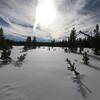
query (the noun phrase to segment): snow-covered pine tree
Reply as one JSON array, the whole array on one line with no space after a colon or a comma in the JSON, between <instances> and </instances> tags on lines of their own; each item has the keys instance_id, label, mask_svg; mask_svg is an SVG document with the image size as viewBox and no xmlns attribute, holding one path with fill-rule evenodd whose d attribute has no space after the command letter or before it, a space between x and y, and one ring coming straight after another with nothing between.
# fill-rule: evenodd
<instances>
[{"instance_id":1,"label":"snow-covered pine tree","mask_svg":"<svg viewBox=\"0 0 100 100\"><path fill-rule=\"evenodd\" d=\"M87 53L88 52L84 52L82 60L83 60L84 64L88 65L89 63L89 57Z\"/></svg>"}]
</instances>

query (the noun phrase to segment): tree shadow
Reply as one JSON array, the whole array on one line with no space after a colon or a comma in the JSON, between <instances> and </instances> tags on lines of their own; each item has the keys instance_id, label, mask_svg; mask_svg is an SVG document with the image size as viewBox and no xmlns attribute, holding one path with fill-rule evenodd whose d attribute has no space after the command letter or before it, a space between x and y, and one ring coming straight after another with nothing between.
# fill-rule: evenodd
<instances>
[{"instance_id":1,"label":"tree shadow","mask_svg":"<svg viewBox=\"0 0 100 100\"><path fill-rule=\"evenodd\" d=\"M94 59L98 60L99 61L100 61L100 57L98 57L94 55L88 55Z\"/></svg>"},{"instance_id":2,"label":"tree shadow","mask_svg":"<svg viewBox=\"0 0 100 100\"><path fill-rule=\"evenodd\" d=\"M97 67L93 65L89 64L90 65L86 65L90 68L92 68L98 71L100 71L100 68Z\"/></svg>"},{"instance_id":3,"label":"tree shadow","mask_svg":"<svg viewBox=\"0 0 100 100\"><path fill-rule=\"evenodd\" d=\"M77 83L77 91L80 92L83 98L87 98L88 94L93 92L81 81L81 76L79 75L76 76L71 79L73 79L73 83Z\"/></svg>"}]
</instances>

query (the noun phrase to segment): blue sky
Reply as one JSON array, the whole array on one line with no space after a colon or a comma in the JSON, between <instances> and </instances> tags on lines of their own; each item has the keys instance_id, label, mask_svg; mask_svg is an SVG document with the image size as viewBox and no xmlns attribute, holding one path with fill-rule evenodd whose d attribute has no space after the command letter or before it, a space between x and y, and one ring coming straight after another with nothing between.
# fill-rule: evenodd
<instances>
[{"instance_id":1,"label":"blue sky","mask_svg":"<svg viewBox=\"0 0 100 100\"><path fill-rule=\"evenodd\" d=\"M53 3L56 10L57 11L56 20L51 24L47 27L43 27L39 26L38 30L35 31L33 30L35 22L36 22L36 9L37 5L41 3L41 2L45 2L46 0L0 0L0 20L2 19L9 25L3 25L4 31L6 33L16 34L16 33L24 35L28 35L31 36L35 34L37 36L43 38L54 38L56 39L65 37L69 35L70 31L73 27L76 27L77 31L81 29L81 30L85 30L94 28L95 25L100 23L100 0L47 0L49 1Z\"/></svg>"}]
</instances>

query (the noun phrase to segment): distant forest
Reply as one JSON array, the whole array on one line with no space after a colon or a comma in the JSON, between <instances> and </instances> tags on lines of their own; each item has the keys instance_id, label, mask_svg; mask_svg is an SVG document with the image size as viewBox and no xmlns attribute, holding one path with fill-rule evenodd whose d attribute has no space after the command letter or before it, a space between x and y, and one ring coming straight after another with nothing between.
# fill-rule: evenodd
<instances>
[{"instance_id":1,"label":"distant forest","mask_svg":"<svg viewBox=\"0 0 100 100\"><path fill-rule=\"evenodd\" d=\"M100 36L99 27L98 23L95 27L95 28L92 33L92 36L90 32L85 32L81 31L80 30L78 34L82 34L86 37L82 38L78 38L78 36L75 28L74 28L71 30L69 38L66 40L59 41L51 40L51 42L38 42L36 38L37 37L33 37L33 40L29 35L26 40L27 41L17 41L5 39L4 32L3 33L3 28L0 28L0 49L7 49L12 47L13 46L28 46L26 47L31 46L44 46L59 47L67 47L69 48L71 52L76 52L78 47L79 48L80 48L81 51L83 48L92 48L94 52L94 54L99 55L100 53Z\"/></svg>"}]
</instances>

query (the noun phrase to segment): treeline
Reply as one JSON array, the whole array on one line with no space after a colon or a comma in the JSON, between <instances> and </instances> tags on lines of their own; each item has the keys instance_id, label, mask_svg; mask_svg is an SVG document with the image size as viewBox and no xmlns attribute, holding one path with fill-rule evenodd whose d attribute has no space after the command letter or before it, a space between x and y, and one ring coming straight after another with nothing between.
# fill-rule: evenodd
<instances>
[{"instance_id":1,"label":"treeline","mask_svg":"<svg viewBox=\"0 0 100 100\"><path fill-rule=\"evenodd\" d=\"M69 39L61 42L62 44L62 45L66 46L65 43L66 45L67 43L67 48L68 46L71 51L72 52L76 52L76 50L78 47L81 48L92 48L94 52L94 54L98 54L96 55L100 54L100 31L99 33L100 29L99 31L99 25L97 24L95 28L94 30L93 28L93 32L86 32L80 31L79 30L78 35L81 34L82 36L82 34L86 37L84 38L78 38L77 33L75 28L72 29L70 35L70 37L68 38Z\"/></svg>"},{"instance_id":2,"label":"treeline","mask_svg":"<svg viewBox=\"0 0 100 100\"><path fill-rule=\"evenodd\" d=\"M26 46L45 46L60 47L69 47L70 51L72 52L76 52L77 48L92 48L95 54L100 54L100 33L99 26L98 23L95 27L95 28L92 33L92 36L90 32L86 32L88 33L81 31L79 31L78 34L82 34L86 37L84 38L78 38L78 36L75 28L74 28L71 30L69 38L66 40L59 41L51 40L51 42L39 42L36 40L36 36L35 38L34 36L32 40L30 36L27 37L26 41L20 42L22 41L17 41L9 40L5 39L2 27L0 30L0 48L6 47L8 48L12 46L12 45L19 46L23 46L21 45Z\"/></svg>"}]
</instances>

